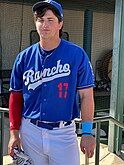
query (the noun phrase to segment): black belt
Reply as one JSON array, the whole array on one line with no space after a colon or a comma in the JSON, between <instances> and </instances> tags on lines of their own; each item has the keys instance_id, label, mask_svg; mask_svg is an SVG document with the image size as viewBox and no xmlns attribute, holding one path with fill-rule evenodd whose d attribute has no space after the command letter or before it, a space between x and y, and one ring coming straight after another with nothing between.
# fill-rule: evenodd
<instances>
[{"instance_id":1,"label":"black belt","mask_svg":"<svg viewBox=\"0 0 124 165\"><path fill-rule=\"evenodd\" d=\"M71 124L73 122L71 121L64 122L63 120L63 124L62 122L51 122L47 123L49 122L45 122L38 120L34 119L30 119L30 122L39 127L41 127L47 129L52 130L57 127L58 128L62 127L61 126L61 123L63 126L67 126Z\"/></svg>"}]
</instances>

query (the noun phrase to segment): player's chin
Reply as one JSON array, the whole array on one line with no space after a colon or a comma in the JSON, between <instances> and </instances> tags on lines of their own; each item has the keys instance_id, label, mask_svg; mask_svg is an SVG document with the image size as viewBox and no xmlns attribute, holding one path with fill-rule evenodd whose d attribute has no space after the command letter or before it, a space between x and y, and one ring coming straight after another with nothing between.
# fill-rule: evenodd
<instances>
[{"instance_id":1,"label":"player's chin","mask_svg":"<svg viewBox=\"0 0 124 165\"><path fill-rule=\"evenodd\" d=\"M47 40L51 38L52 37L48 35L44 35L42 34L40 38L43 40Z\"/></svg>"}]
</instances>

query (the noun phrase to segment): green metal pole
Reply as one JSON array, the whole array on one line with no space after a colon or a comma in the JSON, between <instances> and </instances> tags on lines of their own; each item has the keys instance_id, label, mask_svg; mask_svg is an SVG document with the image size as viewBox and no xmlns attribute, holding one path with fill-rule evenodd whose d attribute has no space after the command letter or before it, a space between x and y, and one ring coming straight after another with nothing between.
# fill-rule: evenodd
<instances>
[{"instance_id":1,"label":"green metal pole","mask_svg":"<svg viewBox=\"0 0 124 165\"><path fill-rule=\"evenodd\" d=\"M3 146L4 132L4 113L0 113L0 165L3 165Z\"/></svg>"},{"instance_id":2,"label":"green metal pole","mask_svg":"<svg viewBox=\"0 0 124 165\"><path fill-rule=\"evenodd\" d=\"M113 49L112 68L112 75L111 94L110 115L115 118L119 121L123 122L123 117L124 99L124 87L123 89L124 83L124 76L123 72L124 68L124 0L116 0L115 8L115 12L114 31L114 45ZM122 129L119 129L119 127L115 127L110 121L109 132L109 139L108 146L110 151L118 153L121 147L122 139Z\"/></svg>"},{"instance_id":3,"label":"green metal pole","mask_svg":"<svg viewBox=\"0 0 124 165\"><path fill-rule=\"evenodd\" d=\"M91 59L91 54L92 40L92 28L93 16L93 12L89 10L86 10L84 14L84 25L83 40L83 47L86 52L88 54L90 61Z\"/></svg>"},{"instance_id":4,"label":"green metal pole","mask_svg":"<svg viewBox=\"0 0 124 165\"><path fill-rule=\"evenodd\" d=\"M101 122L97 122L96 125L96 144L95 157L95 165L99 165L99 161L100 149L100 132Z\"/></svg>"}]
</instances>

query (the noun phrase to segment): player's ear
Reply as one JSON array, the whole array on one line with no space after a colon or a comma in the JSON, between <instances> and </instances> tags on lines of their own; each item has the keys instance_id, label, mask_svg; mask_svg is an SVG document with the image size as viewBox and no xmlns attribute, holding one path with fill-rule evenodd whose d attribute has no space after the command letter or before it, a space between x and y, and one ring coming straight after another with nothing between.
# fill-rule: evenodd
<instances>
[{"instance_id":1,"label":"player's ear","mask_svg":"<svg viewBox=\"0 0 124 165\"><path fill-rule=\"evenodd\" d=\"M59 29L62 29L63 25L63 21L62 20L59 24Z\"/></svg>"}]
</instances>

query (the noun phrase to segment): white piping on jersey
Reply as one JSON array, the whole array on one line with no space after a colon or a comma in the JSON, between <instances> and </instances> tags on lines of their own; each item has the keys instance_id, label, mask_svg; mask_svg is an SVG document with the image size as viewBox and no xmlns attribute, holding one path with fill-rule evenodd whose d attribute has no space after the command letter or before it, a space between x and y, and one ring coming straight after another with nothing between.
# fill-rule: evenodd
<instances>
[{"instance_id":1,"label":"white piping on jersey","mask_svg":"<svg viewBox=\"0 0 124 165\"><path fill-rule=\"evenodd\" d=\"M30 89L34 89L33 90L40 85L45 82L51 81L57 78L68 76L70 74L70 70L68 73L64 73L58 74L54 76L48 78L44 78L41 80L40 80L37 82L30 84L29 83L28 90Z\"/></svg>"},{"instance_id":2,"label":"white piping on jersey","mask_svg":"<svg viewBox=\"0 0 124 165\"><path fill-rule=\"evenodd\" d=\"M18 89L18 90L11 88L10 87L9 91L22 91L22 89Z\"/></svg>"},{"instance_id":3,"label":"white piping on jersey","mask_svg":"<svg viewBox=\"0 0 124 165\"><path fill-rule=\"evenodd\" d=\"M28 85L28 91L29 89L33 89L33 90L40 85L45 82L51 81L57 78L64 77L70 75L70 65L68 63L62 64L64 65L60 64L61 62L61 60L58 60L57 62L57 66L53 66L52 68L44 68L44 70L42 71L36 71L36 72L32 70L31 69L26 71L25 73L24 71L23 78L24 82L27 87Z\"/></svg>"}]
</instances>

